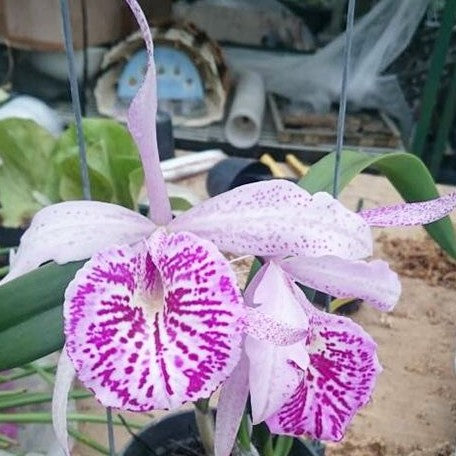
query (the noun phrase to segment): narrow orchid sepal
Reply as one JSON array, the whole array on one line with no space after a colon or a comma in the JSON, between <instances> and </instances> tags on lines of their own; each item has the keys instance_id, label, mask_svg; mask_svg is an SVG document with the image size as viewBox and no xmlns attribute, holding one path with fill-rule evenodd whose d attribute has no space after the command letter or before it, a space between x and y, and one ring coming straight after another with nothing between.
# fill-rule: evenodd
<instances>
[{"instance_id":1,"label":"narrow orchid sepal","mask_svg":"<svg viewBox=\"0 0 456 456\"><path fill-rule=\"evenodd\" d=\"M212 244L189 233L167 234L164 229L157 229L149 239L133 246L123 245L96 254L79 272L66 290L64 308L66 344L79 378L91 390L103 405L135 411L175 408L186 402L208 397L231 372L237 363L241 352L242 328L239 322L245 314L235 276L228 262Z\"/></svg>"},{"instance_id":2,"label":"narrow orchid sepal","mask_svg":"<svg viewBox=\"0 0 456 456\"><path fill-rule=\"evenodd\" d=\"M359 214L370 226L379 227L385 227L425 225L431 223L440 219L452 212L456 206L456 191L447 195L432 200L421 202L399 204L395 205L363 210Z\"/></svg>"},{"instance_id":3,"label":"narrow orchid sepal","mask_svg":"<svg viewBox=\"0 0 456 456\"><path fill-rule=\"evenodd\" d=\"M264 257L281 257L293 254L311 256L334 255L349 259L358 259L368 257L372 252L372 238L369 226L359 215L348 210L339 202L326 193L310 194L295 184L284 180L272 180L267 182L261 182L244 185L205 201L180 215L169 224L169 229L173 231L190 231L215 243L220 250L241 255L249 254Z\"/></svg>"},{"instance_id":4,"label":"narrow orchid sepal","mask_svg":"<svg viewBox=\"0 0 456 456\"><path fill-rule=\"evenodd\" d=\"M153 54L154 50L151 32L144 14L136 0L126 0L138 23L148 52L148 66L143 83L131 103L128 113L127 122L129 130L135 140L139 150L144 171L146 187L150 206L150 216L153 222L159 225L166 225L172 218L171 208L164 179L161 172L156 133L156 115L157 107L156 76L154 58Z\"/></svg>"},{"instance_id":5,"label":"narrow orchid sepal","mask_svg":"<svg viewBox=\"0 0 456 456\"><path fill-rule=\"evenodd\" d=\"M361 327L348 318L328 314L317 310L308 302L301 290L294 285L295 293L310 317L309 335L306 345L310 358L310 363L299 385L291 396L276 413L267 418L266 422L271 432L281 434L297 436L305 436L321 440L340 441L344 435L349 424L357 411L369 401L377 378L382 369L377 358L375 342Z\"/></svg>"},{"instance_id":6,"label":"narrow orchid sepal","mask_svg":"<svg viewBox=\"0 0 456 456\"><path fill-rule=\"evenodd\" d=\"M67 353L66 346L64 346L61 353L58 363L52 400L52 418L54 431L58 441L66 455L70 456L70 452L68 440L67 419L68 395L76 373L72 363Z\"/></svg>"},{"instance_id":7,"label":"narrow orchid sepal","mask_svg":"<svg viewBox=\"0 0 456 456\"><path fill-rule=\"evenodd\" d=\"M249 390L248 375L249 371L248 364L248 359L243 352L238 364L226 381L222 385L217 406L217 416L215 430L215 456L230 456L235 443L237 434L245 408L248 397Z\"/></svg>"},{"instance_id":8,"label":"narrow orchid sepal","mask_svg":"<svg viewBox=\"0 0 456 456\"><path fill-rule=\"evenodd\" d=\"M52 260L60 264L89 258L96 252L116 243L134 243L150 235L155 228L154 224L145 217L135 212L120 206L108 203L89 201L72 201L51 205L39 211L34 217L30 226L21 238L20 245L10 269L9 273L0 283L0 285L35 269L45 262Z\"/></svg>"},{"instance_id":9,"label":"narrow orchid sepal","mask_svg":"<svg viewBox=\"0 0 456 456\"><path fill-rule=\"evenodd\" d=\"M352 261L332 256L324 256L315 258L305 257L292 257L285 259L280 262L281 267L297 281L309 287L339 298L359 298L381 311L391 311L397 303L401 293L401 285L396 273L390 269L388 264L380 259L369 262L361 261Z\"/></svg>"}]
</instances>

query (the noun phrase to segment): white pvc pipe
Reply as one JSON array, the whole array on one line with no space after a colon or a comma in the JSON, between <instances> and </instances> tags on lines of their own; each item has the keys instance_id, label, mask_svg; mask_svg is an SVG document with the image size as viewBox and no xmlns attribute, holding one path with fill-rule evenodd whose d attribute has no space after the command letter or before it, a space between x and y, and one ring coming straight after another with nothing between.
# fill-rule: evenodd
<instances>
[{"instance_id":1,"label":"white pvc pipe","mask_svg":"<svg viewBox=\"0 0 456 456\"><path fill-rule=\"evenodd\" d=\"M225 134L228 141L234 146L238 148L248 148L253 146L258 142L261 132L265 106L265 88L263 79L258 73L251 71L245 71L240 74L238 81L234 98L228 118L225 127Z\"/></svg>"}]
</instances>

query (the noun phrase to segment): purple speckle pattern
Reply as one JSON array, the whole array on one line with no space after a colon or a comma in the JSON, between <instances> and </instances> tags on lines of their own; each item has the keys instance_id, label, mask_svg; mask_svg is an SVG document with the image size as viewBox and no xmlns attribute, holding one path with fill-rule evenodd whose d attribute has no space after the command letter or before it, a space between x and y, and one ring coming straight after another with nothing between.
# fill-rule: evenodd
<instances>
[{"instance_id":1,"label":"purple speckle pattern","mask_svg":"<svg viewBox=\"0 0 456 456\"><path fill-rule=\"evenodd\" d=\"M168 234L160 228L148 240L132 246L121 246L96 254L78 273L66 291L64 310L67 351L75 367L79 379L92 390L103 405L135 411L176 408L185 402L208 396L232 371L239 359L242 336L239 320L244 317L242 299L229 264L213 244L188 233Z\"/></svg>"},{"instance_id":2,"label":"purple speckle pattern","mask_svg":"<svg viewBox=\"0 0 456 456\"><path fill-rule=\"evenodd\" d=\"M155 228L154 224L145 217L133 211L120 206L108 203L91 201L74 201L55 204L40 210L34 217L30 226L21 238L20 245L9 273L3 281L7 282L36 268L43 263L52 260L60 264L89 258L96 252L107 248L113 244L130 244L150 235Z\"/></svg>"},{"instance_id":3,"label":"purple speckle pattern","mask_svg":"<svg viewBox=\"0 0 456 456\"><path fill-rule=\"evenodd\" d=\"M401 291L401 285L396 273L390 269L387 263L381 260L375 260L370 262L345 260L334 256L325 256L317 258L303 257L291 257L281 261L281 267L297 281L309 287L339 298L358 298L382 311L391 311L398 301Z\"/></svg>"},{"instance_id":4,"label":"purple speckle pattern","mask_svg":"<svg viewBox=\"0 0 456 456\"><path fill-rule=\"evenodd\" d=\"M345 208L327 193L317 193L312 195L293 183L282 180L272 180L242 186L203 202L175 218L168 227L174 231L190 231L215 243L221 250L241 255L249 254L265 257L287 256L291 254L311 256L334 255L349 259L358 259L368 257L372 252L372 237L368 224L358 215Z\"/></svg>"},{"instance_id":5,"label":"purple speckle pattern","mask_svg":"<svg viewBox=\"0 0 456 456\"><path fill-rule=\"evenodd\" d=\"M371 226L384 227L425 225L440 219L449 214L456 206L456 192L452 193L439 198L423 202L407 203L365 210L360 212L360 216Z\"/></svg>"},{"instance_id":6,"label":"purple speckle pattern","mask_svg":"<svg viewBox=\"0 0 456 456\"><path fill-rule=\"evenodd\" d=\"M307 332L307 326L302 326L300 327L281 322L265 313L253 308L247 308L247 315L243 322L244 324L244 330L246 334L258 340L263 340L278 346L284 346L293 344L303 340L306 336Z\"/></svg>"},{"instance_id":7,"label":"purple speckle pattern","mask_svg":"<svg viewBox=\"0 0 456 456\"><path fill-rule=\"evenodd\" d=\"M305 344L310 357L309 367L304 371L302 380L290 399L281 407L279 411L267 419L267 424L272 433L309 437L331 441L341 441L350 422L358 410L368 402L372 394L376 379L381 370L376 353L376 344L364 330L348 318L327 314L317 310L301 297L310 319L310 330ZM297 288L296 293L303 294Z\"/></svg>"}]
</instances>

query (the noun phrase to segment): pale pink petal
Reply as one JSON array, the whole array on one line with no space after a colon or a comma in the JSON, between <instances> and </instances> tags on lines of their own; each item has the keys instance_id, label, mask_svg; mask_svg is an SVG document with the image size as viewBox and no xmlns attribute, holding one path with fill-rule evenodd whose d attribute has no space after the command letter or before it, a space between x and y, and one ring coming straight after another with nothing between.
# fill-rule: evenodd
<instances>
[{"instance_id":1,"label":"pale pink petal","mask_svg":"<svg viewBox=\"0 0 456 456\"><path fill-rule=\"evenodd\" d=\"M342 439L351 420L358 410L368 402L372 394L376 379L381 370L376 353L376 344L364 330L348 318L327 314L314 309L303 297L303 302L311 317L309 335L306 345L310 356L310 363L299 385L284 406L266 421L272 433L309 437L323 440L338 441Z\"/></svg>"},{"instance_id":2,"label":"pale pink petal","mask_svg":"<svg viewBox=\"0 0 456 456\"><path fill-rule=\"evenodd\" d=\"M57 369L52 400L52 418L55 435L66 455L70 455L68 440L67 421L68 395L75 376L75 370L67 353L66 346L64 346L59 359Z\"/></svg>"},{"instance_id":3,"label":"pale pink petal","mask_svg":"<svg viewBox=\"0 0 456 456\"><path fill-rule=\"evenodd\" d=\"M40 210L34 217L30 226L21 238L20 245L9 273L0 283L4 283L33 270L43 263L52 260L60 264L89 258L94 253L116 243L132 243L150 235L155 227L151 221L136 212L114 204L89 201L75 201L55 204Z\"/></svg>"},{"instance_id":4,"label":"pale pink petal","mask_svg":"<svg viewBox=\"0 0 456 456\"><path fill-rule=\"evenodd\" d=\"M265 257L287 256L292 254L311 256L334 255L349 259L365 258L372 253L372 236L368 225L361 217L345 208L327 193L310 194L293 183L283 180L270 180L272 181L254 183L242 186L203 202L177 217L168 225L172 231L187 230L212 241L223 251L231 252L239 255L248 254Z\"/></svg>"},{"instance_id":5,"label":"pale pink petal","mask_svg":"<svg viewBox=\"0 0 456 456\"><path fill-rule=\"evenodd\" d=\"M248 375L248 360L245 354L243 353L239 362L227 380L223 383L217 405L217 411L215 431L215 456L229 456L235 444L237 434L245 408L249 392Z\"/></svg>"},{"instance_id":6,"label":"pale pink petal","mask_svg":"<svg viewBox=\"0 0 456 456\"><path fill-rule=\"evenodd\" d=\"M362 218L371 226L381 227L404 226L425 225L440 219L449 214L456 206L456 192L454 192L439 198L422 202L410 203L406 203L364 210L359 213Z\"/></svg>"},{"instance_id":7,"label":"pale pink petal","mask_svg":"<svg viewBox=\"0 0 456 456\"><path fill-rule=\"evenodd\" d=\"M243 319L244 327L244 332L255 339L269 342L275 345L281 346L294 344L305 339L307 332L307 327L292 326L288 324L280 322L266 314L256 309L248 308L246 317Z\"/></svg>"},{"instance_id":8,"label":"pale pink petal","mask_svg":"<svg viewBox=\"0 0 456 456\"><path fill-rule=\"evenodd\" d=\"M288 346L279 346L247 336L245 343L245 349L249 359L249 376L253 424L259 423L277 411L291 396L302 380L304 374L302 370L296 369L295 365L299 364L303 369L307 367L308 361L304 340ZM272 262L265 265L262 280L257 284L254 293L250 292L253 300L249 305L257 305L259 310L281 323L293 325L308 330L308 318L300 303L296 298L291 288L293 285L276 264Z\"/></svg>"},{"instance_id":9,"label":"pale pink petal","mask_svg":"<svg viewBox=\"0 0 456 456\"><path fill-rule=\"evenodd\" d=\"M139 5L136 0L127 0L141 30L148 52L148 67L143 84L138 91L129 108L127 121L129 129L138 146L144 170L146 187L150 206L150 217L156 224L163 225L167 224L172 218L170 203L167 195L165 183L160 168L156 132L156 115L157 107L156 78L153 54L153 44L152 37L148 23Z\"/></svg>"},{"instance_id":10,"label":"pale pink petal","mask_svg":"<svg viewBox=\"0 0 456 456\"><path fill-rule=\"evenodd\" d=\"M326 256L314 258L302 257L291 257L281 262L281 267L296 280L309 287L339 298L359 298L363 300L382 311L390 311L398 301L401 291L401 285L396 273L391 270L386 262L379 260L369 262L361 261L352 261L332 256Z\"/></svg>"},{"instance_id":11,"label":"pale pink petal","mask_svg":"<svg viewBox=\"0 0 456 456\"><path fill-rule=\"evenodd\" d=\"M240 358L242 337L239 321L244 315L242 300L228 261L220 254L214 245L189 233L168 234L160 228L148 240L132 247L121 246L96 254L77 274L75 279L68 287L64 306L65 330L68 352L76 368L79 379L92 390L102 405L137 411L174 408L185 402L208 397L232 371Z\"/></svg>"}]
</instances>

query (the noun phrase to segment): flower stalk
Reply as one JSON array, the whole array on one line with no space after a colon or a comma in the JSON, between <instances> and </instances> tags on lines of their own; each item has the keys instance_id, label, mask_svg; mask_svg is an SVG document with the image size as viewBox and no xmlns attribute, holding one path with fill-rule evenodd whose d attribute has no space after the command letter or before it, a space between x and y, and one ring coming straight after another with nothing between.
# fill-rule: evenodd
<instances>
[{"instance_id":1,"label":"flower stalk","mask_svg":"<svg viewBox=\"0 0 456 456\"><path fill-rule=\"evenodd\" d=\"M194 410L196 423L200 438L204 449L207 456L212 456L214 453L214 439L215 431L214 416L212 411L209 406L209 399L201 399L196 401Z\"/></svg>"}]
</instances>

